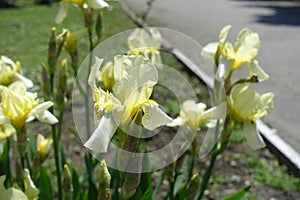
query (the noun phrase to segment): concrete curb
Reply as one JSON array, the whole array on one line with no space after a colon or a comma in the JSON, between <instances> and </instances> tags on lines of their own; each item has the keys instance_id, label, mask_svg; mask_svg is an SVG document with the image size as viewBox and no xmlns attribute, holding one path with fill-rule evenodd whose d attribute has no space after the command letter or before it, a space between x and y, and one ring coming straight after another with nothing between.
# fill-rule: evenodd
<instances>
[{"instance_id":1,"label":"concrete curb","mask_svg":"<svg viewBox=\"0 0 300 200\"><path fill-rule=\"evenodd\" d=\"M293 147L286 142L277 134L275 129L273 129L262 121L257 119L257 127L267 145L268 149L279 159L279 161L286 165L289 170L296 176L300 177L300 153L296 151ZM213 88L213 81L214 83L213 77L211 77L199 68L197 66L192 60L187 57L184 53L177 49L173 48L171 44L167 41L163 41L163 46L167 49L181 62L192 72L207 84L208 87ZM148 27L148 25L141 20L132 10L130 10L124 1L120 1L120 5L125 12L137 26L142 27Z\"/></svg>"}]
</instances>

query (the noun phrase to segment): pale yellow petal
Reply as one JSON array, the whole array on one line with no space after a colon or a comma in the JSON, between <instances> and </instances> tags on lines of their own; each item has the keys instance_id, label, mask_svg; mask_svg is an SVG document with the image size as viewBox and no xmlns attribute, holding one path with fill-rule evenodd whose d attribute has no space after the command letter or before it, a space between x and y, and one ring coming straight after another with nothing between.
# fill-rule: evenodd
<instances>
[{"instance_id":1,"label":"pale yellow petal","mask_svg":"<svg viewBox=\"0 0 300 200\"><path fill-rule=\"evenodd\" d=\"M153 130L158 127L161 126L165 125L171 122L172 120L172 118L171 118L158 107L158 105L155 105L146 103L143 107L144 114L142 118L142 123L144 127L152 131Z\"/></svg>"},{"instance_id":2,"label":"pale yellow petal","mask_svg":"<svg viewBox=\"0 0 300 200\"><path fill-rule=\"evenodd\" d=\"M262 148L266 146L260 134L257 130L255 124L252 123L248 121L247 121L245 122L244 123L244 131L247 142L252 149L256 150Z\"/></svg>"}]
</instances>

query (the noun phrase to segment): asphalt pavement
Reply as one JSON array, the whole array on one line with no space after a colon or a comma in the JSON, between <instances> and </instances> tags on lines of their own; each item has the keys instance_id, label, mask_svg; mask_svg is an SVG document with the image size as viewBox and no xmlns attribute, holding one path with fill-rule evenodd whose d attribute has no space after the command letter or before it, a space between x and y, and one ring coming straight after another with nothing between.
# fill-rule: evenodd
<instances>
[{"instance_id":1,"label":"asphalt pavement","mask_svg":"<svg viewBox=\"0 0 300 200\"><path fill-rule=\"evenodd\" d=\"M300 5L299 1L254 0L155 0L152 8L147 19L148 23L153 26L168 28L178 31L187 35L194 39L203 46L208 43L213 41L217 41L219 32L226 24L231 24L232 28L229 36L229 40L234 41L240 29L247 27L254 31L259 33L261 41L261 48L257 58L264 69L271 77L268 81L262 83L258 89L261 93L270 91L275 94L275 106L272 114L264 118L265 122L277 131L279 136L299 152L300 152L300 78ZM147 9L146 4L146 0L123 0L135 13L142 13ZM190 51L194 51L191 47Z\"/></svg>"}]
</instances>

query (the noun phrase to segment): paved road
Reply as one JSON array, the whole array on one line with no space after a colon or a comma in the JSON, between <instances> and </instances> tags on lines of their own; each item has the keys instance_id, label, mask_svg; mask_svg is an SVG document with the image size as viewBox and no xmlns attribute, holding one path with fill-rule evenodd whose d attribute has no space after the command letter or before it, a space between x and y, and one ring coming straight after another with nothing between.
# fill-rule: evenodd
<instances>
[{"instance_id":1,"label":"paved road","mask_svg":"<svg viewBox=\"0 0 300 200\"><path fill-rule=\"evenodd\" d=\"M262 42L260 52L258 58L260 64L271 77L269 81L263 83L259 89L261 92L272 91L275 93L275 107L273 113L263 120L277 130L279 135L290 144L300 153L300 45L300 3L289 1L249 0L248 1L242 0L156 0L147 21L154 26L164 27L179 31L188 35L203 45L209 42L217 40L219 31L227 24L233 25L229 38L233 42L240 28L248 27L254 31L259 33ZM145 10L145 0L125 0L130 8L137 12Z\"/></svg>"}]
</instances>

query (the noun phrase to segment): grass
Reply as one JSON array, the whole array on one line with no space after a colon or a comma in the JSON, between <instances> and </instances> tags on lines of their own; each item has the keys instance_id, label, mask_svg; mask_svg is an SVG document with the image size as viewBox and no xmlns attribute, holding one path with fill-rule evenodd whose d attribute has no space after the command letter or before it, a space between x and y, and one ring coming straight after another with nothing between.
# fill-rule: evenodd
<instances>
[{"instance_id":1,"label":"grass","mask_svg":"<svg viewBox=\"0 0 300 200\"><path fill-rule=\"evenodd\" d=\"M68 15L61 25L55 24L54 20L59 8L59 4L55 3L50 6L33 5L33 1L24 0L19 2L19 8L1 9L0 14L0 55L5 55L9 57L13 60L18 60L22 63L23 73L33 79L35 83L39 82L36 75L40 70L40 64L47 62L47 47L48 39L50 35L51 27L57 27L57 31L60 32L65 27L73 31L77 30L83 27L83 19L80 9L70 5ZM121 10L120 6L116 3L111 2L112 6L110 10L106 9L104 11L104 22L103 39L106 39L115 34L136 27ZM86 56L88 48L86 45L88 41L84 40L79 43L80 51L80 57L83 58Z\"/></svg>"}]
</instances>

